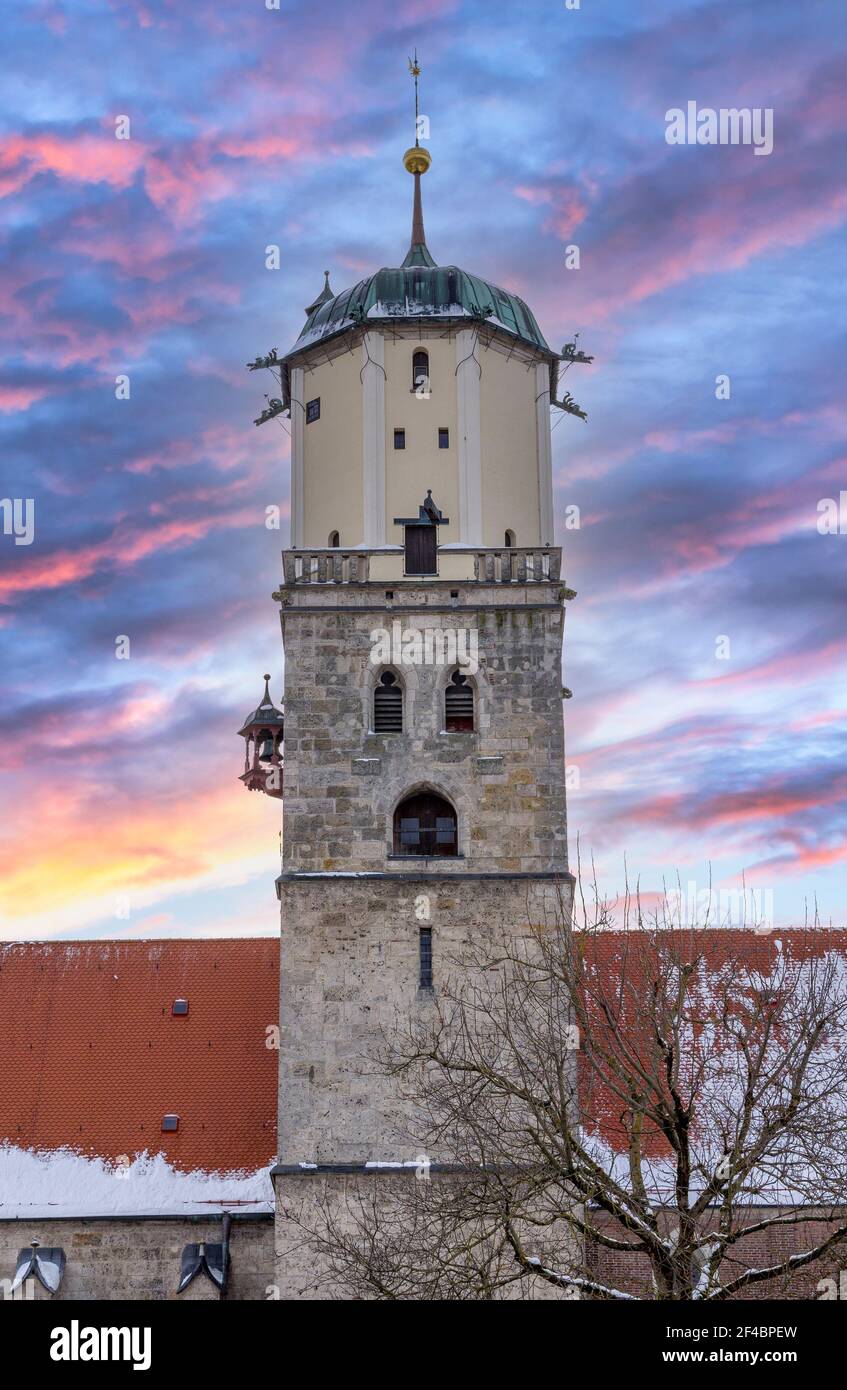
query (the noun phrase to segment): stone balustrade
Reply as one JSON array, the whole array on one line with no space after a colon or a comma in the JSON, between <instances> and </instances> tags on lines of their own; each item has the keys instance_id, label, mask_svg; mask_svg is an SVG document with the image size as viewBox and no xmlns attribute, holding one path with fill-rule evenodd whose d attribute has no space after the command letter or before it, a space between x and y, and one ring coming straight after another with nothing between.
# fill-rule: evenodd
<instances>
[{"instance_id":1,"label":"stone balustrade","mask_svg":"<svg viewBox=\"0 0 847 1390\"><path fill-rule=\"evenodd\" d=\"M284 580L286 586L313 584L347 584L364 583L368 581L370 552L366 550L345 550L338 548L312 548L283 551Z\"/></svg>"},{"instance_id":2,"label":"stone balustrade","mask_svg":"<svg viewBox=\"0 0 847 1390\"><path fill-rule=\"evenodd\" d=\"M561 567L561 547L542 547L532 548L505 547L478 549L474 550L474 578L480 582L509 582L526 583L559 580Z\"/></svg>"},{"instance_id":3,"label":"stone balustrade","mask_svg":"<svg viewBox=\"0 0 847 1390\"><path fill-rule=\"evenodd\" d=\"M439 572L449 568L449 573L430 576L414 576L416 581L436 580L440 577L459 582L496 583L529 583L559 581L561 572L561 547L468 547L452 545L439 551ZM304 548L283 551L284 585L288 587L307 585L364 584L372 578L372 563L377 557L381 562L401 561L395 579L403 578L402 569L403 550L400 546L370 549ZM382 573L373 576L375 582L382 582L387 576ZM456 572L457 567L467 570L464 574Z\"/></svg>"}]
</instances>

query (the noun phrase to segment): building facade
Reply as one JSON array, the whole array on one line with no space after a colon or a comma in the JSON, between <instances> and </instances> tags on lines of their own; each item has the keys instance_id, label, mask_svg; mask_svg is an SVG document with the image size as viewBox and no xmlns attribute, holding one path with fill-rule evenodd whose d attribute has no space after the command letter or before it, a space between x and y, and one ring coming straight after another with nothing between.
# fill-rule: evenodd
<instances>
[{"instance_id":1,"label":"building facade","mask_svg":"<svg viewBox=\"0 0 847 1390\"><path fill-rule=\"evenodd\" d=\"M518 298L456 267L437 267L424 238L420 183L429 156L416 146L404 160L415 181L412 238L406 259L334 297L327 284L281 368L284 404L291 417L291 548L284 552L279 600L285 658L281 959L279 1161L276 1167L278 1281L283 1297L319 1296L327 1290L290 1214L309 1200L341 1201L350 1182L389 1183L422 1153L414 1119L372 1060L396 1018L426 1017L449 960L491 932L522 933L568 891L561 663L566 589L553 533L550 410L561 358L548 347L530 310ZM447 1156L432 1153L432 1175Z\"/></svg>"},{"instance_id":2,"label":"building facade","mask_svg":"<svg viewBox=\"0 0 847 1390\"><path fill-rule=\"evenodd\" d=\"M419 1121L377 1059L395 1024L429 1020L450 971L481 943L516 940L569 908L562 670L566 585L553 531L550 406L581 414L569 396L556 400L560 365L589 360L571 344L556 354L523 301L457 266L437 267L424 236L420 183L430 157L417 145L404 158L415 185L411 244L401 267L381 270L338 296L325 284L289 354L252 364L280 369L281 395L261 418L287 413L291 422L291 537L277 594L285 655L285 710L275 707L268 688L239 731L245 739L244 785L282 800L281 940L17 943L0 947L0 1011L7 1025L7 1064L0 1074L0 1299L303 1299L340 1294L303 1233L317 1209L343 1213L347 1196L368 1191L386 1204L424 1168L433 1182L449 1180L452 1155L426 1149ZM765 979L776 957L847 956L845 933L728 934L718 929L707 946L719 964L730 945ZM745 1240L739 1259L761 1270L842 1220L841 1212L807 1205L803 1218ZM578 1251L594 1280L650 1297L649 1270L599 1238ZM582 1085L582 1120L615 1157L629 1152L618 1093ZM844 1298L844 1274L836 1250L795 1279L766 1289L774 1297ZM620 957L632 952L628 933L607 932L593 964L614 988Z\"/></svg>"}]
</instances>

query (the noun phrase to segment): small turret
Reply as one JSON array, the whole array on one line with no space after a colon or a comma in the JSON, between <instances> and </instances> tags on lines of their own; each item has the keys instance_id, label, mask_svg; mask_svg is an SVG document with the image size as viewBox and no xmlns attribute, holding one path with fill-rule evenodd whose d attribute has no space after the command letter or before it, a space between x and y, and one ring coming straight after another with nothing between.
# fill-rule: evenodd
<instances>
[{"instance_id":1,"label":"small turret","mask_svg":"<svg viewBox=\"0 0 847 1390\"><path fill-rule=\"evenodd\" d=\"M312 303L306 307L304 312L309 316L324 303L332 300L334 297L329 281L330 273L329 269L324 271L325 280L324 285L320 293Z\"/></svg>"},{"instance_id":2,"label":"small turret","mask_svg":"<svg viewBox=\"0 0 847 1390\"><path fill-rule=\"evenodd\" d=\"M270 674L264 674L265 687L263 697L258 707L249 714L238 732L245 740L245 767L240 779L249 790L259 790L271 796L281 798L283 794L283 759L284 715L282 710L274 706L269 691Z\"/></svg>"}]
</instances>

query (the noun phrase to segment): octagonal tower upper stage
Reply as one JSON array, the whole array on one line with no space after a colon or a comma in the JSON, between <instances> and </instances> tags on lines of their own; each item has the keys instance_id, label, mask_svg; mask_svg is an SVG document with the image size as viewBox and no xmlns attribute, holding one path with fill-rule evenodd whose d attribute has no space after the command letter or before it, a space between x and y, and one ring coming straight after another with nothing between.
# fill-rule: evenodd
<instances>
[{"instance_id":1,"label":"octagonal tower upper stage","mask_svg":"<svg viewBox=\"0 0 847 1390\"><path fill-rule=\"evenodd\" d=\"M430 490L444 520L439 526L438 547L550 546L554 542L550 418L562 355L550 349L529 307L518 296L456 266L437 266L425 242L420 178L429 166L429 153L416 145L403 159L414 180L412 232L408 253L399 268L383 268L338 295L331 291L328 272L323 290L307 308L305 326L282 362L283 396L291 416L291 548L401 547L404 520L414 516L425 493Z\"/></svg>"}]
</instances>

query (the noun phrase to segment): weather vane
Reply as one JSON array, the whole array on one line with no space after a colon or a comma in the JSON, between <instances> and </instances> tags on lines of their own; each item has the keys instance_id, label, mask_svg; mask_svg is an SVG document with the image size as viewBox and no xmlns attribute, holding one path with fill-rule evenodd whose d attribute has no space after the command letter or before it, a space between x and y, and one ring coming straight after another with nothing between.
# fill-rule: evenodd
<instances>
[{"instance_id":1,"label":"weather vane","mask_svg":"<svg viewBox=\"0 0 847 1390\"><path fill-rule=\"evenodd\" d=\"M419 127L419 78L421 69L418 63L416 48L414 58L409 58L408 63L410 74L414 77L415 87L415 116L416 138L416 147L419 143L418 135Z\"/></svg>"}]
</instances>

